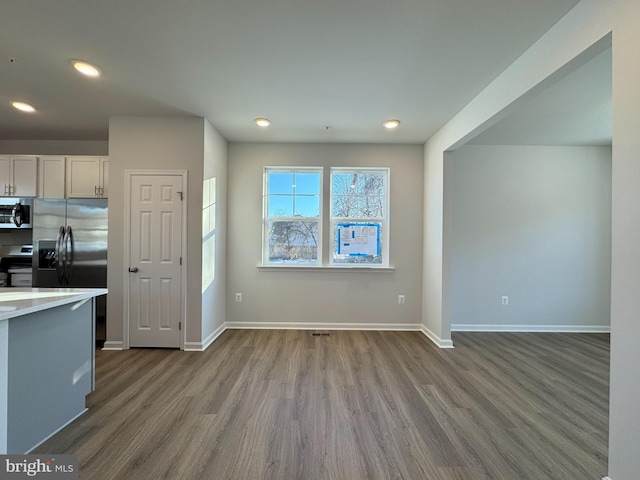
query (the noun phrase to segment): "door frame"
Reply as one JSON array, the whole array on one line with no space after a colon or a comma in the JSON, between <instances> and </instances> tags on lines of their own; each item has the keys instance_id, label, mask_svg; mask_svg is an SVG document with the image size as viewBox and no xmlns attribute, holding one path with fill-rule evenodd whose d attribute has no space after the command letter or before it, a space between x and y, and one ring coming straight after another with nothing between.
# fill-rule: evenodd
<instances>
[{"instance_id":1,"label":"door frame","mask_svg":"<svg viewBox=\"0 0 640 480\"><path fill-rule=\"evenodd\" d=\"M130 276L128 270L130 263L130 233L131 212L130 207L132 178L139 175L150 176L182 176L182 223L180 227L182 231L182 241L181 250L182 266L180 287L181 297L180 319L182 326L180 337L180 350L184 350L188 325L186 312L187 306L186 296L187 292L187 231L185 227L187 219L188 170L160 169L124 169L125 178L124 217L124 249L122 270L123 281L123 349L130 349L130 321L129 314L130 292Z\"/></svg>"}]
</instances>

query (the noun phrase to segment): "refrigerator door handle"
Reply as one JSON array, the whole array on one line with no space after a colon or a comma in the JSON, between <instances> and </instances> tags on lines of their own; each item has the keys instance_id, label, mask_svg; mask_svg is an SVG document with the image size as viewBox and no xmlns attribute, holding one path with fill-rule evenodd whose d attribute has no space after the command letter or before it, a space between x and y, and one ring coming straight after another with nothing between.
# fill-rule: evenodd
<instances>
[{"instance_id":1,"label":"refrigerator door handle","mask_svg":"<svg viewBox=\"0 0 640 480\"><path fill-rule=\"evenodd\" d=\"M62 286L64 279L64 268L65 258L63 254L63 246L65 239L65 230L64 226L60 226L57 237L56 242L55 252L56 260L56 271L58 282Z\"/></svg>"},{"instance_id":2,"label":"refrigerator door handle","mask_svg":"<svg viewBox=\"0 0 640 480\"><path fill-rule=\"evenodd\" d=\"M66 282L69 283L71 282L72 273L74 264L75 250L73 231L71 226L67 226L65 234L65 243L64 247L65 251L65 262L64 269Z\"/></svg>"}]
</instances>

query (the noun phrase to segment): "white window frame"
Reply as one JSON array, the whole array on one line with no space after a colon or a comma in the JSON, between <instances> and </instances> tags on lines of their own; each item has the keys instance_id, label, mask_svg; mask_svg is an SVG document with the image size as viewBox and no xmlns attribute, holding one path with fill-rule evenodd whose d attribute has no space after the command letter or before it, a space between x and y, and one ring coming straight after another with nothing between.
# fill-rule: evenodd
<instances>
[{"instance_id":1,"label":"white window frame","mask_svg":"<svg viewBox=\"0 0 640 480\"><path fill-rule=\"evenodd\" d=\"M304 268L314 268L323 266L323 205L324 201L323 194L324 184L323 171L323 167L278 166L265 166L263 169L263 210L262 233L262 265L271 267ZM285 173L319 173L319 213L318 217L303 217L269 216L268 204L269 190L268 180L270 172ZM315 263L273 263L269 262L269 221L307 221L316 222L318 226L317 237L317 258Z\"/></svg>"},{"instance_id":2,"label":"white window frame","mask_svg":"<svg viewBox=\"0 0 640 480\"><path fill-rule=\"evenodd\" d=\"M329 243L330 247L329 256L329 265L333 267L362 268L389 268L390 209L390 168L386 167L330 167L330 188L329 207L330 211L329 226L331 239ZM333 210L334 184L333 179L333 173L346 174L364 174L368 173L383 174L384 187L383 185L384 196L383 218L364 218L342 217L335 217ZM334 248L336 239L332 237L337 234L335 226L339 223L368 223L370 222L381 223L381 263L336 263L334 260Z\"/></svg>"}]
</instances>

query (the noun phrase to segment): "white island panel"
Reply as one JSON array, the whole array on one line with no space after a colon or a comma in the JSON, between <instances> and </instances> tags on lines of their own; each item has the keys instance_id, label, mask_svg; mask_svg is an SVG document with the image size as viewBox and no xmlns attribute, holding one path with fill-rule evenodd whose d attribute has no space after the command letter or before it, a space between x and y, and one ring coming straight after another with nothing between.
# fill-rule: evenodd
<instances>
[{"instance_id":1,"label":"white island panel","mask_svg":"<svg viewBox=\"0 0 640 480\"><path fill-rule=\"evenodd\" d=\"M8 322L4 321L0 321L0 454L7 452L7 427L6 423L7 415L8 385Z\"/></svg>"},{"instance_id":2,"label":"white island panel","mask_svg":"<svg viewBox=\"0 0 640 480\"><path fill-rule=\"evenodd\" d=\"M107 293L106 289L12 289L0 289L0 453L27 453L85 411L85 396L94 389L95 359L95 297Z\"/></svg>"}]
</instances>

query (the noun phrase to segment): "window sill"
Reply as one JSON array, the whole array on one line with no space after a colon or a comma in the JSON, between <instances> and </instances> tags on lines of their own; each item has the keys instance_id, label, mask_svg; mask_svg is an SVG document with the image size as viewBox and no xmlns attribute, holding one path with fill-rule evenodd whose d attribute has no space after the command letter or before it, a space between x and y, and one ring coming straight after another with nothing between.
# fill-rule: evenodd
<instances>
[{"instance_id":1,"label":"window sill","mask_svg":"<svg viewBox=\"0 0 640 480\"><path fill-rule=\"evenodd\" d=\"M380 273L387 273L395 271L395 267L362 266L333 266L323 265L319 266L299 265L257 265L257 269L260 271L310 271L333 272L352 272L369 273L373 272Z\"/></svg>"}]
</instances>

